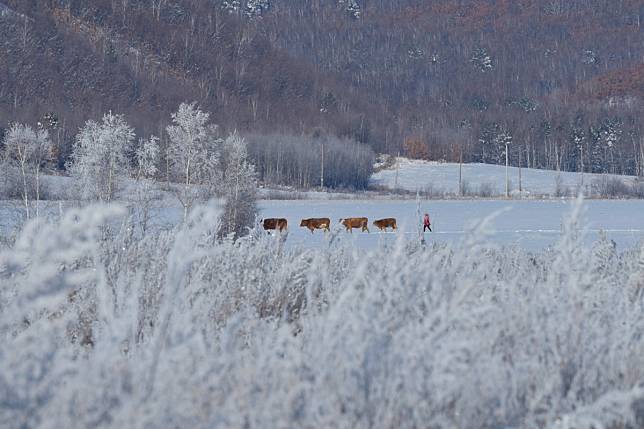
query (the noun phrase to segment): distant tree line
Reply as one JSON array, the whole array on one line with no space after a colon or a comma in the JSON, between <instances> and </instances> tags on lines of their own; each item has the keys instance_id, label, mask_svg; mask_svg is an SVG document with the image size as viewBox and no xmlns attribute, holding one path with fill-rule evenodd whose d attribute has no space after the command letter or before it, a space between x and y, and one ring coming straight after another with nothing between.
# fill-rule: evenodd
<instances>
[{"instance_id":1,"label":"distant tree line","mask_svg":"<svg viewBox=\"0 0 644 429\"><path fill-rule=\"evenodd\" d=\"M300 188L308 188L319 187L365 189L372 173L375 155L370 147L346 138L342 139L333 136L303 135L299 136L274 134L270 135L255 135L247 137L250 156L257 167L260 180L272 184L290 185Z\"/></svg>"},{"instance_id":2,"label":"distant tree line","mask_svg":"<svg viewBox=\"0 0 644 429\"><path fill-rule=\"evenodd\" d=\"M570 115L565 112L553 115L526 129L521 125L510 128L497 121L486 122L470 130L474 138L463 144L466 160L496 164L505 163L505 149L507 144L511 164L535 168L543 168L555 170L636 175L640 176L644 175L644 136L639 118L623 112L612 112L603 110L589 114L579 111Z\"/></svg>"},{"instance_id":3,"label":"distant tree line","mask_svg":"<svg viewBox=\"0 0 644 429\"><path fill-rule=\"evenodd\" d=\"M542 168L643 174L640 121L644 114L644 71L641 39L644 11L639 0L595 0L496 2L477 0L343 0L323 2L316 0L158 0L150 1L118 0L6 0L2 2L17 12L0 15L0 75L0 126L8 127L10 121L34 123L50 111L59 121L49 129L60 169L69 160L77 130L89 119L111 109L125 114L138 135L161 135L170 114L184 98L197 100L224 132L299 135L321 128L329 134L368 145L376 152L399 153L436 160L502 162L507 141L512 164Z\"/></svg>"}]
</instances>

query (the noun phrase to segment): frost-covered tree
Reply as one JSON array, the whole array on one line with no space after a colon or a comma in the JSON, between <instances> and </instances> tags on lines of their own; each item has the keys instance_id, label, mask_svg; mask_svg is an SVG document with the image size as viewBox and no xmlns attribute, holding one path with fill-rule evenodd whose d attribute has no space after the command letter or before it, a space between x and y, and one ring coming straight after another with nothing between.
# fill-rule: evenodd
<instances>
[{"instance_id":1,"label":"frost-covered tree","mask_svg":"<svg viewBox=\"0 0 644 429\"><path fill-rule=\"evenodd\" d=\"M521 98L512 102L512 104L513 104L517 106L524 112L528 113L536 111L538 104L536 101L528 97L521 97Z\"/></svg>"},{"instance_id":2,"label":"frost-covered tree","mask_svg":"<svg viewBox=\"0 0 644 429\"><path fill-rule=\"evenodd\" d=\"M189 211L196 201L201 201L213 197L218 190L220 174L219 161L222 140L216 137L216 126L209 124L209 114L200 110L195 103L182 103L177 111L172 114L173 125L166 127L170 139L167 154L173 178L180 183L173 189L184 210L184 219L186 219Z\"/></svg>"},{"instance_id":3,"label":"frost-covered tree","mask_svg":"<svg viewBox=\"0 0 644 429\"><path fill-rule=\"evenodd\" d=\"M493 64L492 59L485 48L478 48L474 50L474 51L470 59L470 61L479 71L484 72L488 71L493 69Z\"/></svg>"},{"instance_id":4,"label":"frost-covered tree","mask_svg":"<svg viewBox=\"0 0 644 429\"><path fill-rule=\"evenodd\" d=\"M237 133L233 133L224 141L223 150L223 196L225 200L225 204L220 225L220 235L227 235L233 233L238 236L242 235L247 232L247 229L253 226L257 212L256 201L256 177L255 166L249 161L245 142Z\"/></svg>"},{"instance_id":5,"label":"frost-covered tree","mask_svg":"<svg viewBox=\"0 0 644 429\"><path fill-rule=\"evenodd\" d=\"M52 145L47 131L41 128L34 129L28 125L16 124L11 125L4 138L5 157L9 162L9 166L18 169L21 179L21 196L25 207L27 219L31 217L30 206L31 182L33 178L35 207L35 215L39 217L39 204L41 192L40 174L43 166L50 160L52 153ZM11 173L8 168L5 174Z\"/></svg>"},{"instance_id":6,"label":"frost-covered tree","mask_svg":"<svg viewBox=\"0 0 644 429\"><path fill-rule=\"evenodd\" d=\"M581 60L583 64L593 66L599 65L601 61L598 55L595 51L588 49L587 49L582 52L582 56Z\"/></svg>"},{"instance_id":7,"label":"frost-covered tree","mask_svg":"<svg viewBox=\"0 0 644 429\"><path fill-rule=\"evenodd\" d=\"M266 13L271 7L271 0L247 0L243 1L239 0L221 0L221 8L231 14L235 14L242 13L246 17L251 19L260 17Z\"/></svg>"},{"instance_id":8,"label":"frost-covered tree","mask_svg":"<svg viewBox=\"0 0 644 429\"><path fill-rule=\"evenodd\" d=\"M149 179L154 178L158 171L157 166L159 159L159 138L155 136L151 136L148 140L140 140L138 149L136 151L137 170L136 179L145 178Z\"/></svg>"},{"instance_id":9,"label":"frost-covered tree","mask_svg":"<svg viewBox=\"0 0 644 429\"><path fill-rule=\"evenodd\" d=\"M87 201L95 201L108 202L112 201L119 187L121 179L129 176L130 169L127 153L130 149L135 136L134 131L127 123L123 115L110 113L104 115L101 122L89 120L77 135L71 159L67 166L68 171L75 180L75 190L79 199Z\"/></svg>"},{"instance_id":10,"label":"frost-covered tree","mask_svg":"<svg viewBox=\"0 0 644 429\"><path fill-rule=\"evenodd\" d=\"M361 10L360 6L356 0L338 0L338 2L344 9L348 15L354 19L359 19L361 15Z\"/></svg>"},{"instance_id":11,"label":"frost-covered tree","mask_svg":"<svg viewBox=\"0 0 644 429\"><path fill-rule=\"evenodd\" d=\"M240 0L222 0L221 7L221 8L230 13L234 13L238 11L241 7L241 3Z\"/></svg>"},{"instance_id":12,"label":"frost-covered tree","mask_svg":"<svg viewBox=\"0 0 644 429\"><path fill-rule=\"evenodd\" d=\"M605 163L607 164L607 168L611 173L615 173L615 155L618 149L618 145L621 140L623 131L622 130L622 121L617 118L613 119L606 119L603 123L601 128L600 135L603 147Z\"/></svg>"},{"instance_id":13,"label":"frost-covered tree","mask_svg":"<svg viewBox=\"0 0 644 429\"><path fill-rule=\"evenodd\" d=\"M494 122L492 122L484 125L480 132L478 141L480 149L480 161L484 163L496 164L504 162L504 149L505 151L503 131L500 125Z\"/></svg>"},{"instance_id":14,"label":"frost-covered tree","mask_svg":"<svg viewBox=\"0 0 644 429\"><path fill-rule=\"evenodd\" d=\"M270 0L246 0L245 10L244 12L247 17L252 18L261 16L270 9L271 5Z\"/></svg>"},{"instance_id":15,"label":"frost-covered tree","mask_svg":"<svg viewBox=\"0 0 644 429\"><path fill-rule=\"evenodd\" d=\"M591 173L603 173L607 172L604 154L604 148L602 147L601 132L601 127L591 126L589 130L590 148L590 155Z\"/></svg>"},{"instance_id":16,"label":"frost-covered tree","mask_svg":"<svg viewBox=\"0 0 644 429\"><path fill-rule=\"evenodd\" d=\"M586 135L583 128L579 122L573 124L573 127L570 136L570 141L574 150L571 154L571 158L576 161L574 167L579 171L584 172L586 168L585 164L584 155L586 156L589 154L583 154L586 150Z\"/></svg>"},{"instance_id":17,"label":"frost-covered tree","mask_svg":"<svg viewBox=\"0 0 644 429\"><path fill-rule=\"evenodd\" d=\"M157 166L160 157L159 140L156 136L152 136L147 140L140 140L138 149L136 151L136 161L137 165L136 174L136 183L135 200L137 204L135 211L139 218L139 224L144 234L147 229L149 223L154 201L159 197L155 180L157 172Z\"/></svg>"},{"instance_id":18,"label":"frost-covered tree","mask_svg":"<svg viewBox=\"0 0 644 429\"><path fill-rule=\"evenodd\" d=\"M417 46L412 46L414 47L410 47L407 51L407 57L413 60L420 60L424 58L425 57L425 53L423 49L422 48Z\"/></svg>"},{"instance_id":19,"label":"frost-covered tree","mask_svg":"<svg viewBox=\"0 0 644 429\"><path fill-rule=\"evenodd\" d=\"M591 149L590 158L593 173L601 173L616 172L618 147L621 141L623 132L622 127L622 121L618 118L611 119L607 118L602 121L599 125L590 127L589 134Z\"/></svg>"},{"instance_id":20,"label":"frost-covered tree","mask_svg":"<svg viewBox=\"0 0 644 429\"><path fill-rule=\"evenodd\" d=\"M501 130L494 139L494 143L496 147L496 149L499 153L499 157L497 160L498 163L505 163L506 151L507 149L509 152L509 146L513 142L512 136L507 129L501 129Z\"/></svg>"}]
</instances>

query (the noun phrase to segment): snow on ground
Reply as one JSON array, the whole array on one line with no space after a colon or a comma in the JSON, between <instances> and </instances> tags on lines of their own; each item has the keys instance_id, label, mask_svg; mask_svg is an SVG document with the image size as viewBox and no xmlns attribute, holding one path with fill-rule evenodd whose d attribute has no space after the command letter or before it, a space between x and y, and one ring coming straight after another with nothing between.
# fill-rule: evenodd
<instances>
[{"instance_id":1,"label":"snow on ground","mask_svg":"<svg viewBox=\"0 0 644 429\"><path fill-rule=\"evenodd\" d=\"M431 161L415 160L399 157L394 166L377 172L372 177L371 185L393 189L401 189L411 191L457 194L459 181L459 163L443 163ZM622 176L566 172L521 168L521 180L522 190L532 196L547 195L551 196L556 194L558 176L560 180L560 189L570 191L565 193L576 195L580 189L585 195L589 195L592 184L599 180L607 178L618 178L627 182L632 182L637 179L633 176ZM462 171L463 181L471 191L477 192L482 185L488 185L492 187L493 195L500 195L505 193L505 166L485 164L463 164ZM518 193L519 185L519 169L515 167L509 167L510 190Z\"/></svg>"},{"instance_id":2,"label":"snow on ground","mask_svg":"<svg viewBox=\"0 0 644 429\"><path fill-rule=\"evenodd\" d=\"M412 200L347 201L299 201L260 201L261 217L286 217L289 225L287 243L292 246L315 247L328 245L331 238L352 240L360 249L372 248L380 243L394 243L401 234L410 241L417 238L416 202ZM574 201L554 200L478 200L474 201L462 200L421 201L421 212L429 212L435 232L424 234L428 243L458 241L466 239L471 233L472 227L487 217L496 215L492 223L491 241L502 245L516 245L527 250L540 250L553 244L560 238L562 221L570 211ZM584 202L584 214L581 225L587 229L586 243L590 244L598 239L602 231L615 242L620 250L634 246L644 239L644 200L589 200ZM313 235L305 228L299 227L300 219L309 217L329 217L331 221L331 230L339 233L326 235L321 231L315 231ZM371 233L362 233L355 229L352 234L344 233L339 218L368 216ZM372 224L373 220L386 217L397 217L400 232L379 233Z\"/></svg>"},{"instance_id":3,"label":"snow on ground","mask_svg":"<svg viewBox=\"0 0 644 429\"><path fill-rule=\"evenodd\" d=\"M416 204L415 200L392 200L390 195L336 193L311 191L299 192L288 189L264 189L259 190L260 217L286 217L289 222L288 246L317 247L328 245L330 239L353 240L360 249L371 249L381 243L394 243L401 235L410 240L417 240L417 225ZM463 240L467 237L471 226L484 218L497 214L492 224L495 230L491 235L492 242L507 245L516 245L529 250L539 250L551 245L559 238L562 220L570 210L572 201L556 200L422 200L421 212L429 211L434 225L434 232L426 235L427 242L446 242ZM584 225L588 228L587 243L595 241L602 230L622 249L638 244L644 237L644 200L588 200L584 203L586 211ZM455 193L458 185L458 164L444 164L399 158L398 186L411 191L428 186ZM174 196L160 188L150 223L159 228L169 228L182 220L183 212ZM504 166L467 164L463 166L463 177L473 189L485 183L496 183L497 192L502 192L505 173ZM553 171L522 169L523 187L533 194L550 194L554 192L557 173ZM22 218L20 201L4 202L0 203L0 236L9 236ZM72 190L70 178L63 176L45 176L44 181L54 199L66 200ZM309 217L330 217L333 229L342 233L324 235L320 230L311 235L308 230L299 227L300 219ZM339 218L368 216L371 233L344 233ZM52 219L76 204L71 202L54 200L41 202L41 213ZM399 233L378 233L372 225L374 219L396 216L400 229ZM375 173L373 183L392 188L395 180L395 168ZM582 179L581 174L561 172L561 180L564 187L574 188ZM126 181L119 195L124 202L132 191L133 181ZM583 179L586 187L598 179L597 175L584 174ZM517 181L518 169L510 169L513 190ZM635 178L623 177L627 181Z\"/></svg>"},{"instance_id":4,"label":"snow on ground","mask_svg":"<svg viewBox=\"0 0 644 429\"><path fill-rule=\"evenodd\" d=\"M329 245L331 240L351 240L360 249L371 249L383 243L393 244L397 239L417 240L417 203L413 200L263 200L258 202L259 218L284 217L288 219L288 234L286 242L289 247L318 248ZM421 213L428 212L432 218L433 232L424 234L427 242L456 242L467 239L475 225L490 216L494 216L491 223L490 242L501 245L518 246L526 250L537 251L552 245L560 238L562 221L569 213L575 201L569 200L421 200ZM584 204L584 214L581 224L586 230L586 243L590 244L598 239L602 232L615 242L620 250L635 246L644 240L644 200L586 200ZM170 228L183 220L183 210L177 204L153 208L151 227ZM0 202L0 234L7 236L18 222L20 210L19 202ZM300 220L308 217L327 217L331 219L331 235L318 230L311 234L308 229L299 227ZM349 235L339 221L341 217L368 217L370 233L355 231ZM53 220L74 205L69 203L46 202L42 207L41 213ZM380 233L372 224L374 220L387 217L397 217L399 232Z\"/></svg>"}]
</instances>

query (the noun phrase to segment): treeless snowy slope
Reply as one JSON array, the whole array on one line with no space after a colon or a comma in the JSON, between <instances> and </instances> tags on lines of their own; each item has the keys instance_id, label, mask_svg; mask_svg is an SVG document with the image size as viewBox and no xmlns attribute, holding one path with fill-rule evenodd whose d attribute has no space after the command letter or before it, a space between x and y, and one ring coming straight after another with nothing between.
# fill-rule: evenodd
<instances>
[{"instance_id":1,"label":"treeless snowy slope","mask_svg":"<svg viewBox=\"0 0 644 429\"><path fill-rule=\"evenodd\" d=\"M393 167L379 171L372 176L372 185L393 189L402 189L410 191L425 191L430 190L451 194L457 194L459 183L459 163L442 163L429 161L415 160L399 157ZM593 183L609 178L618 178L627 183L632 183L637 179L632 176L623 176L565 172L521 168L521 187L524 192L530 195L557 195L557 181L560 180L559 189L565 193L576 194L580 189L589 196ZM491 187L493 195L502 195L505 191L505 166L485 164L463 164L462 171L462 178L466 188L476 193L482 185ZM509 167L510 192L519 192L519 169L515 167Z\"/></svg>"}]
</instances>

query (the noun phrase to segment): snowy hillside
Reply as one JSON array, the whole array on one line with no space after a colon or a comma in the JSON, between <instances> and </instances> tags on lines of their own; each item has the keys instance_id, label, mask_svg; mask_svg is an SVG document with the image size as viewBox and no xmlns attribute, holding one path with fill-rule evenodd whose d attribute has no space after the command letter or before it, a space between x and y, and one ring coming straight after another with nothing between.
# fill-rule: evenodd
<instances>
[{"instance_id":1,"label":"snowy hillside","mask_svg":"<svg viewBox=\"0 0 644 429\"><path fill-rule=\"evenodd\" d=\"M459 164L416 160L398 157L394 166L379 171L372 176L371 185L392 189L401 189L414 192L419 191L437 195L444 194L458 195L459 181ZM540 196L575 195L580 189L586 195L593 195L600 184L616 179L631 187L638 182L635 176L623 176L565 172L521 168L521 188L525 196ZM485 164L463 164L462 175L464 194L470 194L488 196L497 196L505 193L505 166ZM519 168L509 167L510 192L516 196L519 191Z\"/></svg>"}]
</instances>

